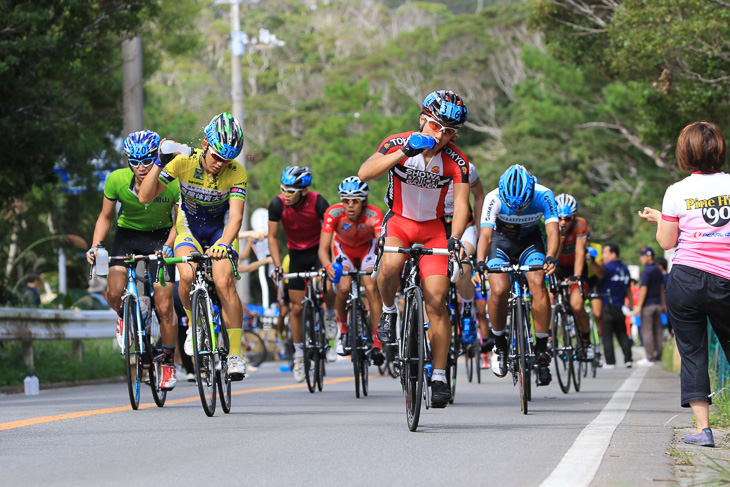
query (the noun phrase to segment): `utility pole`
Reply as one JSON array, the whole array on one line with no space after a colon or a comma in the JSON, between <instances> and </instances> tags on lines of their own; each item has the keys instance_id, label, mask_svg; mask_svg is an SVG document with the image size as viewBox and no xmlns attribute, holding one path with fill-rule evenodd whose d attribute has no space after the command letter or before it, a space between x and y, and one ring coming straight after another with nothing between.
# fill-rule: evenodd
<instances>
[{"instance_id":1,"label":"utility pole","mask_svg":"<svg viewBox=\"0 0 730 487\"><path fill-rule=\"evenodd\" d=\"M122 61L123 105L123 137L132 132L143 130L144 126L143 109L143 91L142 40L141 34L133 37L125 37L122 41Z\"/></svg>"}]
</instances>

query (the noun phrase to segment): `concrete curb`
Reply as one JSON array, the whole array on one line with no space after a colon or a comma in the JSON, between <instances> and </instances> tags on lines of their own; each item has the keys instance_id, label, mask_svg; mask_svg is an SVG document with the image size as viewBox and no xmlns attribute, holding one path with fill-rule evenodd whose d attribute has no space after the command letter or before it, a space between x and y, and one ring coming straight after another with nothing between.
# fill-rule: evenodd
<instances>
[{"instance_id":1,"label":"concrete curb","mask_svg":"<svg viewBox=\"0 0 730 487\"><path fill-rule=\"evenodd\" d=\"M65 381L53 383L41 383L39 387L42 390L54 389L90 385L117 383L123 383L127 379L123 376L116 377L78 381ZM0 387L0 395L23 394L24 392L24 388L23 384L18 386L6 386Z\"/></svg>"}]
</instances>

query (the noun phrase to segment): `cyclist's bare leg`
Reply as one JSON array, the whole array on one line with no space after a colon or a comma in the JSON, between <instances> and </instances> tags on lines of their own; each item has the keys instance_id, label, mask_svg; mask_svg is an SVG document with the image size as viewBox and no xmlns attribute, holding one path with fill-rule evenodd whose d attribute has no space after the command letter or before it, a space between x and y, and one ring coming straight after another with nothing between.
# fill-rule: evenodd
<instances>
[{"instance_id":1,"label":"cyclist's bare leg","mask_svg":"<svg viewBox=\"0 0 730 487\"><path fill-rule=\"evenodd\" d=\"M476 314L479 321L480 328L483 338L486 339L489 335L489 323L487 317L486 307L487 303L485 300L475 300Z\"/></svg>"},{"instance_id":2,"label":"cyclist's bare leg","mask_svg":"<svg viewBox=\"0 0 730 487\"><path fill-rule=\"evenodd\" d=\"M342 276L340 281L337 285L337 291L335 303L337 316L343 321L346 321L347 317L347 301L349 294L351 283L351 278L348 276ZM344 269L347 270L352 270L350 269Z\"/></svg>"},{"instance_id":3,"label":"cyclist's bare leg","mask_svg":"<svg viewBox=\"0 0 730 487\"><path fill-rule=\"evenodd\" d=\"M532 312L535 324L535 333L548 334L549 330L551 314L550 302L547 289L545 285L545 275L544 271L526 272L529 288L532 295Z\"/></svg>"},{"instance_id":4,"label":"cyclist's bare leg","mask_svg":"<svg viewBox=\"0 0 730 487\"><path fill-rule=\"evenodd\" d=\"M400 274L406 258L405 254L391 253L383 253L381 263L381 269L377 279L377 284L381 294L383 305L387 307L393 306L395 295L400 284ZM404 245L398 238L392 237L386 237L385 242L385 246L392 246L403 247Z\"/></svg>"},{"instance_id":5,"label":"cyclist's bare leg","mask_svg":"<svg viewBox=\"0 0 730 487\"><path fill-rule=\"evenodd\" d=\"M488 277L490 288L490 293L487 305L493 331L496 333L503 331L506 325L506 319L508 307L508 301L510 290L510 280L508 275L504 274L490 274Z\"/></svg>"},{"instance_id":6,"label":"cyclist's bare leg","mask_svg":"<svg viewBox=\"0 0 730 487\"><path fill-rule=\"evenodd\" d=\"M121 297L124 291L127 278L125 267L120 266L109 267L109 274L107 278L107 302L120 316L122 311L121 306Z\"/></svg>"},{"instance_id":7,"label":"cyclist's bare leg","mask_svg":"<svg viewBox=\"0 0 730 487\"><path fill-rule=\"evenodd\" d=\"M305 294L305 290L297 290L289 289L289 296L291 305L290 316L290 324L292 332L292 338L294 343L302 343L302 301Z\"/></svg>"},{"instance_id":8,"label":"cyclist's bare leg","mask_svg":"<svg viewBox=\"0 0 730 487\"><path fill-rule=\"evenodd\" d=\"M178 291L181 302L186 312L190 312L192 307L190 294L192 287L196 265L191 263L181 263L177 265L177 269L180 275L179 287ZM179 246L175 251L175 257L189 256L192 252L197 250L194 247L186 246ZM190 319L191 315L188 315L188 319Z\"/></svg>"},{"instance_id":9,"label":"cyclist's bare leg","mask_svg":"<svg viewBox=\"0 0 730 487\"><path fill-rule=\"evenodd\" d=\"M370 312L370 322L375 336L377 335L376 330L382 311L382 303L376 281L369 275L362 276L362 282L365 288L365 292Z\"/></svg>"},{"instance_id":10,"label":"cyclist's bare leg","mask_svg":"<svg viewBox=\"0 0 730 487\"><path fill-rule=\"evenodd\" d=\"M570 304L577 324L579 329L582 333L588 333L590 329L589 318L584 306L584 301L580 291L576 286L572 291Z\"/></svg>"},{"instance_id":11,"label":"cyclist's bare leg","mask_svg":"<svg viewBox=\"0 0 730 487\"><path fill-rule=\"evenodd\" d=\"M243 321L243 308L239 297L235 289L235 281L229 260L227 259L213 260L212 269L213 277L216 290L221 302L223 316L227 329L241 329Z\"/></svg>"},{"instance_id":12,"label":"cyclist's bare leg","mask_svg":"<svg viewBox=\"0 0 730 487\"><path fill-rule=\"evenodd\" d=\"M473 300L475 293L475 287L472 281L472 269L471 265L467 263L462 263L462 274L456 282L456 286L462 299L467 300ZM474 253L474 249L471 243L464 243L464 250L466 251L466 255L470 255Z\"/></svg>"},{"instance_id":13,"label":"cyclist's bare leg","mask_svg":"<svg viewBox=\"0 0 730 487\"><path fill-rule=\"evenodd\" d=\"M154 284L155 304L160 320L160 329L163 345L168 348L174 348L177 340L177 324L174 319L173 293L174 289L174 285L170 282L165 288L159 283Z\"/></svg>"},{"instance_id":14,"label":"cyclist's bare leg","mask_svg":"<svg viewBox=\"0 0 730 487\"><path fill-rule=\"evenodd\" d=\"M598 327L598 336L602 337L603 324L602 307L602 303L603 305L602 299L591 299L591 306L597 329Z\"/></svg>"},{"instance_id":15,"label":"cyclist's bare leg","mask_svg":"<svg viewBox=\"0 0 730 487\"><path fill-rule=\"evenodd\" d=\"M429 334L434 361L433 365L434 370L439 369L444 370L446 366L449 346L451 338L451 326L445 301L445 297L448 290L449 280L448 276L438 275L432 275L423 279L423 289L425 306L429 321Z\"/></svg>"}]
</instances>

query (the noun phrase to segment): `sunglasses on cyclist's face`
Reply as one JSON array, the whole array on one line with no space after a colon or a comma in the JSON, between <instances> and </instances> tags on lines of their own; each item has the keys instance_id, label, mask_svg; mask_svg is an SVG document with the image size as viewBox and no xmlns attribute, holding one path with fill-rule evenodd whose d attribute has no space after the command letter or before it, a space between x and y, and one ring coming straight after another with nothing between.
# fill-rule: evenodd
<instances>
[{"instance_id":1,"label":"sunglasses on cyclist's face","mask_svg":"<svg viewBox=\"0 0 730 487\"><path fill-rule=\"evenodd\" d=\"M459 129L442 125L442 124L429 116L425 115L425 119L427 120L428 125L433 131L437 132L441 132L448 136L455 136Z\"/></svg>"},{"instance_id":2,"label":"sunglasses on cyclist's face","mask_svg":"<svg viewBox=\"0 0 730 487\"><path fill-rule=\"evenodd\" d=\"M155 161L157 156L152 156L144 158L139 159L133 158L128 158L128 162L132 167L137 168L141 164L144 168L151 166Z\"/></svg>"},{"instance_id":3,"label":"sunglasses on cyclist's face","mask_svg":"<svg viewBox=\"0 0 730 487\"><path fill-rule=\"evenodd\" d=\"M212 150L210 150L210 153L214 161L218 163L224 164L229 162L230 161L229 159L225 159L220 156L217 154Z\"/></svg>"},{"instance_id":4,"label":"sunglasses on cyclist's face","mask_svg":"<svg viewBox=\"0 0 730 487\"><path fill-rule=\"evenodd\" d=\"M559 217L559 220L560 222L569 223L573 220L573 217L571 216L566 216L562 217Z\"/></svg>"},{"instance_id":5,"label":"sunglasses on cyclist's face","mask_svg":"<svg viewBox=\"0 0 730 487\"><path fill-rule=\"evenodd\" d=\"M283 185L280 185L280 189L282 194L289 195L294 195L297 193L302 191L302 188L288 188Z\"/></svg>"}]
</instances>

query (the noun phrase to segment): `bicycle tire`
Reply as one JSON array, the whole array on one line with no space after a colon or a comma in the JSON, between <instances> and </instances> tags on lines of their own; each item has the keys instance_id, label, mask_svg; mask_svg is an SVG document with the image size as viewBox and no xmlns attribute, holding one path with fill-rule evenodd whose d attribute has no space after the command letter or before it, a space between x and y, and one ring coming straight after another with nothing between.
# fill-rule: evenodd
<instances>
[{"instance_id":1,"label":"bicycle tire","mask_svg":"<svg viewBox=\"0 0 730 487\"><path fill-rule=\"evenodd\" d=\"M564 310L556 307L554 312L551 333L553 345L553 360L556 374L561 391L566 394L569 392L571 380L571 374L573 354L570 348L570 339L569 332L567 328L567 318Z\"/></svg>"},{"instance_id":2,"label":"bicycle tire","mask_svg":"<svg viewBox=\"0 0 730 487\"><path fill-rule=\"evenodd\" d=\"M314 335L313 331L314 325L313 306L311 301L306 300L303 302L302 327L303 351L303 362L305 373L305 377L308 389L311 394L315 392L316 383L314 366L315 364L313 352Z\"/></svg>"},{"instance_id":3,"label":"bicycle tire","mask_svg":"<svg viewBox=\"0 0 730 487\"><path fill-rule=\"evenodd\" d=\"M209 297L203 289L196 289L193 294L192 299L193 344L195 373L202 406L206 415L210 417L214 415L216 407L216 381L215 352L213 348L213 338L211 334L210 320L208 309Z\"/></svg>"},{"instance_id":4,"label":"bicycle tire","mask_svg":"<svg viewBox=\"0 0 730 487\"><path fill-rule=\"evenodd\" d=\"M323 389L323 385L325 374L326 352L325 346L328 342L325 335L325 327L322 308L321 308L315 312L315 326L316 348L315 352L316 356L315 364L316 370L316 380L317 388L320 393Z\"/></svg>"},{"instance_id":5,"label":"bicycle tire","mask_svg":"<svg viewBox=\"0 0 730 487\"><path fill-rule=\"evenodd\" d=\"M152 393L155 404L159 407L163 407L166 401L167 391L161 388L162 366L162 361L164 354L161 343L160 327L159 320L152 320L146 339L145 347L149 354L148 359L151 365L149 371L148 380Z\"/></svg>"},{"instance_id":6,"label":"bicycle tire","mask_svg":"<svg viewBox=\"0 0 730 487\"><path fill-rule=\"evenodd\" d=\"M423 297L419 288L414 288L407 303L408 307L403 337L404 349L402 355L404 362L400 369L403 376L403 384L406 400L407 423L410 431L416 432L419 422L424 390L425 343L423 315Z\"/></svg>"},{"instance_id":7,"label":"bicycle tire","mask_svg":"<svg viewBox=\"0 0 730 487\"><path fill-rule=\"evenodd\" d=\"M572 341L574 358L573 357L571 374L572 373L574 389L576 392L580 392L581 381L583 374L583 370L585 363L577 357L576 352L580 342L580 333L572 313L569 317L572 324L573 334Z\"/></svg>"},{"instance_id":8,"label":"bicycle tire","mask_svg":"<svg viewBox=\"0 0 730 487\"><path fill-rule=\"evenodd\" d=\"M361 367L360 363L362 359L360 345L361 347L357 318L359 314L357 307L357 302L354 301L348 318L349 324L348 323L349 328L348 332L350 336L351 356L351 360L353 368L355 387L355 394L356 398L360 398Z\"/></svg>"},{"instance_id":9,"label":"bicycle tire","mask_svg":"<svg viewBox=\"0 0 730 487\"><path fill-rule=\"evenodd\" d=\"M218 334L218 340L220 363L220 370L217 370L217 384L221 407L225 414L230 413L232 404L231 394L232 386L228 371L227 357L230 349L230 340L221 315L221 325Z\"/></svg>"},{"instance_id":10,"label":"bicycle tire","mask_svg":"<svg viewBox=\"0 0 730 487\"><path fill-rule=\"evenodd\" d=\"M526 352L526 343L527 337L525 334L526 329L524 325L525 321L524 313L524 309L520 298L518 296L513 311L515 315L514 323L516 327L517 349L518 358L519 376L520 402L523 414L528 414L528 405L530 393L529 389L531 386L529 374L527 369Z\"/></svg>"},{"instance_id":11,"label":"bicycle tire","mask_svg":"<svg viewBox=\"0 0 730 487\"><path fill-rule=\"evenodd\" d=\"M594 315L590 311L589 316L590 332L591 346L594 351L594 355L591 361L591 365L592 377L595 378L600 361L600 357L601 358L599 345L598 334Z\"/></svg>"},{"instance_id":12,"label":"bicycle tire","mask_svg":"<svg viewBox=\"0 0 730 487\"><path fill-rule=\"evenodd\" d=\"M476 355L476 360L475 367L477 382L479 384L481 384L481 371L482 367L483 359L481 352L481 348L480 346L477 350Z\"/></svg>"},{"instance_id":13,"label":"bicycle tire","mask_svg":"<svg viewBox=\"0 0 730 487\"><path fill-rule=\"evenodd\" d=\"M461 342L461 318L459 310L458 298L456 302L452 303L453 307L452 314L452 330L449 351L447 358L447 371L446 369L447 382L451 391L451 397L448 404L453 404L455 397L457 378L457 365L460 352Z\"/></svg>"},{"instance_id":14,"label":"bicycle tire","mask_svg":"<svg viewBox=\"0 0 730 487\"><path fill-rule=\"evenodd\" d=\"M263 339L256 331L250 330L243 330L242 335L242 354L247 364L257 367L265 361L267 352L265 343Z\"/></svg>"},{"instance_id":15,"label":"bicycle tire","mask_svg":"<svg viewBox=\"0 0 730 487\"><path fill-rule=\"evenodd\" d=\"M137 410L139 406L141 379L143 374L141 354L137 337L138 333L137 314L137 303L134 295L130 295L124 300L123 311L123 342L126 371L126 377L130 402L132 409Z\"/></svg>"},{"instance_id":16,"label":"bicycle tire","mask_svg":"<svg viewBox=\"0 0 730 487\"><path fill-rule=\"evenodd\" d=\"M367 357L367 346L372 343L373 339L369 320L363 305L360 302L359 311L360 320L359 325L363 337L365 337L365 348L361 353L361 361L360 359L361 369L360 373L361 379L361 388L364 396L368 396L369 388L369 383L368 370L370 363Z\"/></svg>"},{"instance_id":17,"label":"bicycle tire","mask_svg":"<svg viewBox=\"0 0 730 487\"><path fill-rule=\"evenodd\" d=\"M465 365L468 383L472 383L474 374L475 356L475 351L473 345L468 345L465 358Z\"/></svg>"}]
</instances>

